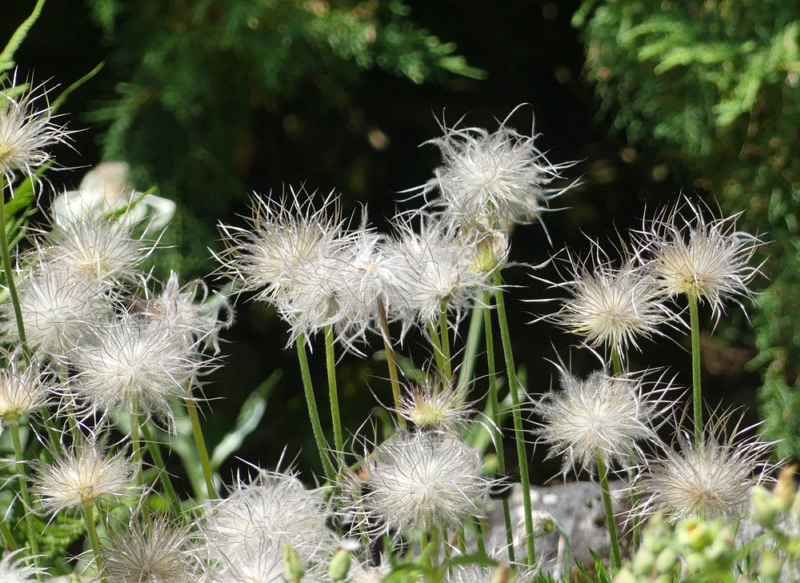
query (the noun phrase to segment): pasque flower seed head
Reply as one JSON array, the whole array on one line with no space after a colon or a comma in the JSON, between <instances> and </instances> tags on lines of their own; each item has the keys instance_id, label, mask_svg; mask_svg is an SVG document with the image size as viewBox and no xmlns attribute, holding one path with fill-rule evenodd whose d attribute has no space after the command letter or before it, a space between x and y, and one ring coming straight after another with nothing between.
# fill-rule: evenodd
<instances>
[{"instance_id":1,"label":"pasque flower seed head","mask_svg":"<svg viewBox=\"0 0 800 583\"><path fill-rule=\"evenodd\" d=\"M599 370L583 380L561 370L561 391L548 393L535 403L534 410L542 419L541 425L535 432L541 442L551 446L548 457L564 456L563 473L581 468L592 472L598 456L606 463L615 460L623 462L636 451L636 441L656 437L651 423L663 412L658 401L645 397L642 381L629 377L615 377Z\"/></svg>"},{"instance_id":2,"label":"pasque flower seed head","mask_svg":"<svg viewBox=\"0 0 800 583\"><path fill-rule=\"evenodd\" d=\"M443 431L419 431L412 432L401 431L379 446L367 461L366 493L362 501L369 517L380 522L383 529L400 533L407 528L427 530L431 528L460 526L465 515L479 515L492 481L481 476L482 461L478 453L453 434Z\"/></svg>"},{"instance_id":3,"label":"pasque flower seed head","mask_svg":"<svg viewBox=\"0 0 800 583\"><path fill-rule=\"evenodd\" d=\"M29 583L40 580L42 575L46 576L46 570L42 568L38 568L32 565L26 565L25 560L21 557L21 553L24 553L24 548L20 550L6 554L0 562L0 582L5 583Z\"/></svg>"}]
</instances>

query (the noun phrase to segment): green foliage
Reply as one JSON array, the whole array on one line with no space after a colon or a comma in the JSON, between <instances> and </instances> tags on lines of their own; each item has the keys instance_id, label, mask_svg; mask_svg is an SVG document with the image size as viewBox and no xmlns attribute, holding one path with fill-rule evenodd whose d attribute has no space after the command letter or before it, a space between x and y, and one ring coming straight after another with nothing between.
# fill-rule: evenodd
<instances>
[{"instance_id":1,"label":"green foliage","mask_svg":"<svg viewBox=\"0 0 800 583\"><path fill-rule=\"evenodd\" d=\"M792 0L753 2L741 0L648 3L637 0L622 0L611 2L586 2L573 23L584 28L588 74L597 85L603 112L613 112L615 129L626 133L630 143L654 145L675 170L683 167L700 177L695 183L712 192L727 214L743 211L742 227L769 240L761 255L772 259L761 268L770 281L759 300L760 308L753 318L759 355L753 365L764 365L764 384L761 391L766 432L771 438L782 439L776 450L779 456L800 456L800 331L800 242L797 223L800 200L800 141L796 129L800 123L800 48L800 6Z\"/></svg>"},{"instance_id":2,"label":"green foliage","mask_svg":"<svg viewBox=\"0 0 800 583\"><path fill-rule=\"evenodd\" d=\"M244 180L254 157L253 119L258 110L273 110L280 99L312 99L311 109L341 109L349 100L348 92L363 71L379 68L417 83L445 78L449 73L480 79L484 73L467 65L452 43L445 43L414 24L409 17L410 10L401 0L356 2L351 1L205 0L197 2L161 2L149 0L89 0L93 15L115 47L109 64L117 81L118 98L95 109L90 119L108 124L103 143L103 157L129 162L140 185L157 184L162 195L181 201L181 213L199 218L199 228L183 233L181 252L187 257L203 250L214 237L211 225L228 210L232 200L241 200L247 191Z\"/></svg>"}]
</instances>

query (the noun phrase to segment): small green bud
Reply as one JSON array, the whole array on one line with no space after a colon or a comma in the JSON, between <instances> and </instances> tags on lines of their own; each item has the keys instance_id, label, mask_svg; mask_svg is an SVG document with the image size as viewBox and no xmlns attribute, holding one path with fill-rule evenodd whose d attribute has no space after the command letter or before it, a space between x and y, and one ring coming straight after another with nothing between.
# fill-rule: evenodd
<instances>
[{"instance_id":1,"label":"small green bud","mask_svg":"<svg viewBox=\"0 0 800 583\"><path fill-rule=\"evenodd\" d=\"M613 583L637 583L637 580L634 574L626 567L619 571L613 579Z\"/></svg>"},{"instance_id":2,"label":"small green bud","mask_svg":"<svg viewBox=\"0 0 800 583\"><path fill-rule=\"evenodd\" d=\"M640 574L648 574L652 572L655 561L655 554L643 547L640 547L633 558L632 566L635 573Z\"/></svg>"},{"instance_id":3,"label":"small green bud","mask_svg":"<svg viewBox=\"0 0 800 583\"><path fill-rule=\"evenodd\" d=\"M783 503L779 500L768 490L761 486L756 486L753 490L751 496L751 514L753 519L760 525L768 529L773 526L778 515L783 509Z\"/></svg>"},{"instance_id":4,"label":"small green bud","mask_svg":"<svg viewBox=\"0 0 800 583\"><path fill-rule=\"evenodd\" d=\"M333 556L330 563L328 573L330 577L333 581L342 581L346 579L349 569L351 561L351 553L344 549L340 548Z\"/></svg>"},{"instance_id":5,"label":"small green bud","mask_svg":"<svg viewBox=\"0 0 800 583\"><path fill-rule=\"evenodd\" d=\"M718 527L709 523L698 517L693 517L679 523L676 530L675 539L679 544L683 544L687 546L692 550L697 551L701 550L713 542Z\"/></svg>"},{"instance_id":6,"label":"small green bud","mask_svg":"<svg viewBox=\"0 0 800 583\"><path fill-rule=\"evenodd\" d=\"M283 542L284 568L287 580L291 583L298 583L306 573L292 546L287 542Z\"/></svg>"},{"instance_id":7,"label":"small green bud","mask_svg":"<svg viewBox=\"0 0 800 583\"><path fill-rule=\"evenodd\" d=\"M780 558L775 554L765 550L761 555L759 561L759 573L770 580L777 581L780 576L782 564Z\"/></svg>"},{"instance_id":8,"label":"small green bud","mask_svg":"<svg viewBox=\"0 0 800 583\"><path fill-rule=\"evenodd\" d=\"M678 561L678 555L672 548L666 548L656 557L655 564L655 571L659 573L670 573Z\"/></svg>"}]
</instances>

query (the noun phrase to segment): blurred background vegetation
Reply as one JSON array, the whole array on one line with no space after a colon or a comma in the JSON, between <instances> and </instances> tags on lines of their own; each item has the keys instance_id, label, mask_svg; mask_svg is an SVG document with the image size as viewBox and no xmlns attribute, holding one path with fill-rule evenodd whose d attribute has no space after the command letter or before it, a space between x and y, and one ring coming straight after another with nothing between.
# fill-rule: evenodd
<instances>
[{"instance_id":1,"label":"blurred background vegetation","mask_svg":"<svg viewBox=\"0 0 800 583\"><path fill-rule=\"evenodd\" d=\"M186 279L203 276L215 287L209 250L219 247L215 223L242 224L250 193L279 193L290 186L342 194L346 214L366 203L378 229L397 209L416 205L399 192L426 182L439 161L435 150L421 143L440 135L439 120L493 128L518 104L525 103L508 124L529 132L534 117L539 146L553 163L576 161L566 178L580 181L555 204L568 210L546 215L551 244L538 224L517 229L512 244L512 260L538 265L566 245L579 254L589 252L588 236L609 244L681 194L703 198L727 215L743 211L739 226L770 241L762 250L765 278L758 278L759 306L748 309L755 333L741 310L732 310L705 347L704 382L710 406L760 405L769 437L783 439L778 455L798 457L800 450L800 249L797 236L800 183L798 60L799 5L789 0L679 2L543 0L173 0L50 0L16 57L20 72L62 89L104 62L101 72L73 93L64 106L75 147L55 153L63 170L49 176L58 189L75 188L86 170L105 158L129 162L136 185L178 201L179 213L160 250L159 274L174 268ZM303 469L314 468L315 458L294 352L284 347L288 335L273 311L242 297L237 304L237 324L225 333L224 365L209 378L206 393L214 410L207 420L212 441L231 427L245 397L277 368L287 373L273 390L264 421L245 443L241 457L272 468L284 450ZM512 288L515 347L532 393L548 390L556 370L545 360L559 357L583 375L597 365L588 351L569 349L575 340L544 323L524 324L556 306L520 302L557 294L517 267L506 274ZM372 393L386 404L390 395L382 367L371 359L346 358L340 368L344 422L353 433L365 417ZM684 338L661 339L632 358L633 370L669 366L688 387L690 362ZM22 0L6 5L0 35L7 38L35 5ZM420 366L426 359L411 339L403 350ZM557 463L540 467L535 480L543 481L557 472ZM320 349L313 354L321 388L325 373ZM551 266L536 274L558 281Z\"/></svg>"}]
</instances>

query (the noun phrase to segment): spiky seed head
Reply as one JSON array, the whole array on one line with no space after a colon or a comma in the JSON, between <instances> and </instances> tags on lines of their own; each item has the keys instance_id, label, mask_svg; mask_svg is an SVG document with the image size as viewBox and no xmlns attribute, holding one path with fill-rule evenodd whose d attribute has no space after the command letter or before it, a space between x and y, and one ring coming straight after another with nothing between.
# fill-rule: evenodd
<instances>
[{"instance_id":1,"label":"spiky seed head","mask_svg":"<svg viewBox=\"0 0 800 583\"><path fill-rule=\"evenodd\" d=\"M561 308L551 319L564 328L586 339L590 346L605 346L612 350L619 350L623 355L630 346L638 349L638 338L651 336L659 333L658 326L675 318L665 304L665 297L658 285L646 270L637 267L632 259L627 260L620 269L613 268L597 246L597 254L587 261L570 261L571 280L553 286L566 288L570 297L563 301Z\"/></svg>"},{"instance_id":2,"label":"spiky seed head","mask_svg":"<svg viewBox=\"0 0 800 583\"><path fill-rule=\"evenodd\" d=\"M47 148L68 140L68 133L64 126L56 123L52 109L47 102L47 90L21 90L14 79L11 86L0 88L0 170L9 184L13 181L13 172L18 171L27 176L33 175L34 171L45 164L51 159Z\"/></svg>"},{"instance_id":3,"label":"spiky seed head","mask_svg":"<svg viewBox=\"0 0 800 583\"><path fill-rule=\"evenodd\" d=\"M584 380L561 370L561 391L546 394L534 404L534 410L542 419L541 425L535 430L538 440L550 446L548 457L564 456L563 472L581 469L593 471L599 456L607 465L610 461L626 462L628 457L637 452L636 441L655 437L653 421L664 412L660 400L649 399L645 396L642 381L629 377L616 377L601 371L594 372Z\"/></svg>"},{"instance_id":4,"label":"spiky seed head","mask_svg":"<svg viewBox=\"0 0 800 583\"><path fill-rule=\"evenodd\" d=\"M721 515L734 516L742 512L750 498L751 489L766 479L768 466L764 458L772 444L762 441L756 437L743 438L738 424L727 436L724 427L730 416L724 415L710 420L700 443L696 443L688 431L679 430L676 438L677 448L666 448L664 458L648 460L643 466L643 479L640 487L644 494L642 508L643 513L662 511L675 520L696 515L709 519Z\"/></svg>"},{"instance_id":5,"label":"spiky seed head","mask_svg":"<svg viewBox=\"0 0 800 583\"><path fill-rule=\"evenodd\" d=\"M17 551L8 553L0 561L0 581L3 583L30 583L34 581L40 580L42 576L47 576L47 571L43 568L38 568L29 564L25 564L25 561L20 554L24 553L24 548Z\"/></svg>"},{"instance_id":6,"label":"spiky seed head","mask_svg":"<svg viewBox=\"0 0 800 583\"><path fill-rule=\"evenodd\" d=\"M466 387L462 388L454 386L441 387L437 382L423 382L406 386L405 391L400 400L400 407L396 412L420 429L429 430L444 430L456 432L467 424L473 410L470 403L466 401Z\"/></svg>"},{"instance_id":7,"label":"spiky seed head","mask_svg":"<svg viewBox=\"0 0 800 583\"><path fill-rule=\"evenodd\" d=\"M73 390L76 395L93 409L105 413L116 410L165 420L171 427L173 416L170 400L174 398L186 398L190 396L190 386L199 370L200 362L187 353L184 331L163 321L150 321L147 317L125 314L115 322L93 328L86 342L71 352L70 360L78 372Z\"/></svg>"},{"instance_id":8,"label":"spiky seed head","mask_svg":"<svg viewBox=\"0 0 800 583\"><path fill-rule=\"evenodd\" d=\"M10 367L0 371L0 421L7 423L18 423L22 416L38 410L46 406L50 394L43 381L37 361L30 362L24 369L20 370L19 351L5 355Z\"/></svg>"},{"instance_id":9,"label":"spiky seed head","mask_svg":"<svg viewBox=\"0 0 800 583\"><path fill-rule=\"evenodd\" d=\"M321 208L315 209L312 205L310 196L301 189L277 200L257 197L253 201L252 216L249 220L249 229L223 225L219 227L226 245L226 250L216 257L221 264L221 269L239 283L242 290L257 292L256 298L263 301L272 302L279 293L292 288L295 276L303 271L307 263L330 254L341 229L336 199L332 193L324 199Z\"/></svg>"},{"instance_id":10,"label":"spiky seed head","mask_svg":"<svg viewBox=\"0 0 800 583\"><path fill-rule=\"evenodd\" d=\"M482 128L448 128L443 125L444 135L429 142L439 148L443 164L435 170L435 177L419 189L425 194L438 189L442 199L433 203L443 205L445 214L451 216L456 224L481 223L500 228L509 222L525 223L540 219L548 209L548 202L564 191L549 185L560 176L560 171L569 165L555 165L550 163L534 144L535 136L524 136L503 123L493 134Z\"/></svg>"},{"instance_id":11,"label":"spiky seed head","mask_svg":"<svg viewBox=\"0 0 800 583\"><path fill-rule=\"evenodd\" d=\"M52 462L40 464L35 480L34 491L39 496L43 508L53 513L68 509L77 509L91 505L98 501L114 502L134 492L136 487L133 480L135 473L133 461L122 452L112 455L107 453L106 448L92 440L81 442L66 449L64 453L55 455Z\"/></svg>"},{"instance_id":12,"label":"spiky seed head","mask_svg":"<svg viewBox=\"0 0 800 583\"><path fill-rule=\"evenodd\" d=\"M699 207L687 201L684 205L678 204L668 213L652 222L650 229L642 234L642 245L652 256L651 269L658 283L671 296L686 294L700 301L709 303L716 318L723 314L726 300L733 300L740 304L739 298L749 298L753 295L748 285L759 272L759 267L749 265L757 248L762 244L761 240L750 234L735 230L736 216L708 221ZM690 216L686 218L682 213L683 207L688 207Z\"/></svg>"},{"instance_id":13,"label":"spiky seed head","mask_svg":"<svg viewBox=\"0 0 800 583\"><path fill-rule=\"evenodd\" d=\"M78 342L92 324L103 322L111 316L115 297L104 282L77 278L68 271L50 263L40 263L19 281L18 290L21 310L28 342L31 346L40 348L46 354L62 356ZM19 340L12 303L8 302L0 306L3 320L0 326L6 336L15 341Z\"/></svg>"},{"instance_id":14,"label":"spiky seed head","mask_svg":"<svg viewBox=\"0 0 800 583\"><path fill-rule=\"evenodd\" d=\"M493 481L481 476L482 462L478 453L453 434L440 431L422 431L408 432L400 431L377 448L367 461L366 493L362 501L369 518L379 521L383 530L395 530L398 534L408 528L427 530L436 527L452 527L460 525L466 515L481 515L483 502Z\"/></svg>"},{"instance_id":15,"label":"spiky seed head","mask_svg":"<svg viewBox=\"0 0 800 583\"><path fill-rule=\"evenodd\" d=\"M105 561L105 574L109 582L120 583L192 583L197 580L196 567L190 559L194 553L187 528L173 524L165 517L158 517L143 525L138 521L133 521L125 528L111 531L107 545L103 554Z\"/></svg>"},{"instance_id":16,"label":"spiky seed head","mask_svg":"<svg viewBox=\"0 0 800 583\"><path fill-rule=\"evenodd\" d=\"M265 567L282 569L283 558L282 543L290 544L304 565L317 562L333 550L336 544L334 534L326 525L328 514L321 490L307 490L297 478L289 474L261 471L253 481L238 480L230 496L226 499L212 503L201 529L211 559L236 570L253 569L260 573ZM259 556L259 562L253 562Z\"/></svg>"}]
</instances>

